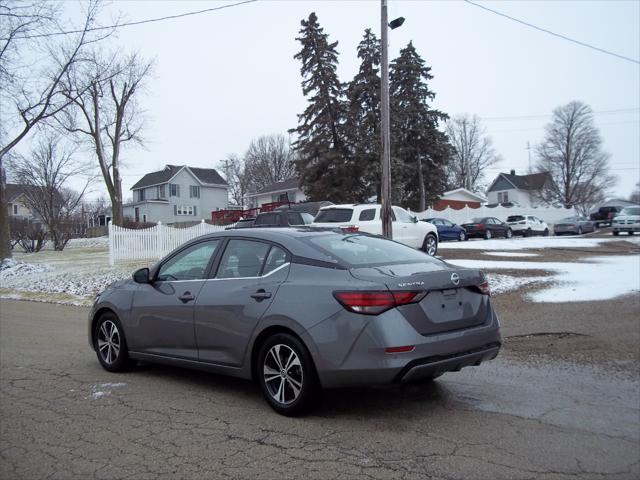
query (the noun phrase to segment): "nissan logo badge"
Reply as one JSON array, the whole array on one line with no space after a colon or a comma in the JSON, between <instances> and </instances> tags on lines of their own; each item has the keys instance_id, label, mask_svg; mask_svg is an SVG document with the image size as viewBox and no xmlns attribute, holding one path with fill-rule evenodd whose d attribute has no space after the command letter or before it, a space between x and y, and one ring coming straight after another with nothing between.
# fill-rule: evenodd
<instances>
[{"instance_id":1,"label":"nissan logo badge","mask_svg":"<svg viewBox=\"0 0 640 480\"><path fill-rule=\"evenodd\" d=\"M458 274L456 273L452 273L451 278L452 283L457 286L460 282L460 278Z\"/></svg>"}]
</instances>

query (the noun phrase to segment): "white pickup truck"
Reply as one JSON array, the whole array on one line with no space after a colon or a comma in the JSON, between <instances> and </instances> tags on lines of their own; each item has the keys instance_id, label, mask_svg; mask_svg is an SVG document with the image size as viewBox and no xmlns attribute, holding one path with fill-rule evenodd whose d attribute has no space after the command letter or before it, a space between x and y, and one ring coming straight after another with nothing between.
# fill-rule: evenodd
<instances>
[{"instance_id":1,"label":"white pickup truck","mask_svg":"<svg viewBox=\"0 0 640 480\"><path fill-rule=\"evenodd\" d=\"M382 235L382 224L380 214L381 206L374 204L347 204L343 205L333 205L321 208L310 227L323 227L340 228L344 230L356 232L360 231L378 235ZM392 235L394 240L414 248L422 250L432 256L436 255L438 247L438 235L436 227L430 223L419 221L402 208L393 205L392 210Z\"/></svg>"}]
</instances>

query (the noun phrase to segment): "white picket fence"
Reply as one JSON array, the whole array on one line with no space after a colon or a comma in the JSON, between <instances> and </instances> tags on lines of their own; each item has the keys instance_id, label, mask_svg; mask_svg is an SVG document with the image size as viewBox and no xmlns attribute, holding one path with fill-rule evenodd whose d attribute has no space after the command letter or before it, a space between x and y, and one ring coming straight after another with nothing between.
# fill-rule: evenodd
<instances>
[{"instance_id":1,"label":"white picket fence","mask_svg":"<svg viewBox=\"0 0 640 480\"><path fill-rule=\"evenodd\" d=\"M444 218L454 223L461 224L469 221L474 218L481 217L494 217L504 221L510 216L515 215L531 215L541 219L551 226L561 219L577 215L576 211L573 209L546 207L531 208L515 207L505 207L499 206L492 208L484 207L476 208L465 207L459 210L448 207L443 210L438 210L428 209L422 212L414 213L419 219L434 218Z\"/></svg>"},{"instance_id":2,"label":"white picket fence","mask_svg":"<svg viewBox=\"0 0 640 480\"><path fill-rule=\"evenodd\" d=\"M194 226L185 228L176 228L164 225L160 222L154 227L143 229L129 229L109 224L108 230L109 236L109 260L112 267L117 261L130 260L157 260L185 242L199 236L222 230L226 227L206 224L203 219L202 222Z\"/></svg>"}]
</instances>

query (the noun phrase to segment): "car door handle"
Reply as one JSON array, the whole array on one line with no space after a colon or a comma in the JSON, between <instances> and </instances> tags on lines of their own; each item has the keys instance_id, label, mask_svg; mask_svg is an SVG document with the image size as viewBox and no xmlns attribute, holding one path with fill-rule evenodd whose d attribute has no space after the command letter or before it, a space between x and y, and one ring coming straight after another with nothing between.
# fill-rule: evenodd
<instances>
[{"instance_id":1,"label":"car door handle","mask_svg":"<svg viewBox=\"0 0 640 480\"><path fill-rule=\"evenodd\" d=\"M250 295L253 298L258 301L260 301L266 299L271 298L272 294L262 289L261 289L256 292L255 293Z\"/></svg>"},{"instance_id":2,"label":"car door handle","mask_svg":"<svg viewBox=\"0 0 640 480\"><path fill-rule=\"evenodd\" d=\"M194 300L195 298L195 296L191 294L191 293L187 291L177 298L180 300L184 303L186 303Z\"/></svg>"}]
</instances>

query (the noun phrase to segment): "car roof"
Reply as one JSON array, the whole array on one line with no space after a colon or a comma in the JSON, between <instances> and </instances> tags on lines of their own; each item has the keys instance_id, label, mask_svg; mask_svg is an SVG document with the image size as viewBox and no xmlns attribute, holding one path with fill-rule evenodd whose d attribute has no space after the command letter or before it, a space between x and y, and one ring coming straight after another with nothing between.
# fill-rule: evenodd
<instances>
[{"instance_id":1,"label":"car roof","mask_svg":"<svg viewBox=\"0 0 640 480\"><path fill-rule=\"evenodd\" d=\"M323 253L318 249L314 248L310 243L302 240L311 238L330 235L341 236L347 236L352 234L338 229L313 227L291 227L277 228L267 227L257 228L251 227L239 229L223 230L205 235L191 241L196 242L205 239L226 238L230 237L261 240L267 241L279 244L286 248L292 254L298 256L327 262L336 263L335 259Z\"/></svg>"}]
</instances>

